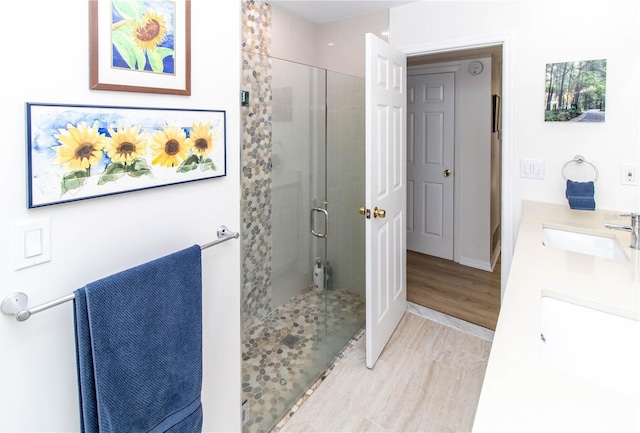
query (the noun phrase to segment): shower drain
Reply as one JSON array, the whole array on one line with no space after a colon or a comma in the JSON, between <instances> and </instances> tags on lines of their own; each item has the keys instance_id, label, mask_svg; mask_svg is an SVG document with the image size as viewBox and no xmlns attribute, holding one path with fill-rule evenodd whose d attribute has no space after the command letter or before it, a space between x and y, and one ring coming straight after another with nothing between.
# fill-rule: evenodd
<instances>
[{"instance_id":1,"label":"shower drain","mask_svg":"<svg viewBox=\"0 0 640 433\"><path fill-rule=\"evenodd\" d=\"M291 349L300 341L300 337L295 336L291 334L290 334L280 339L280 343L287 346Z\"/></svg>"}]
</instances>

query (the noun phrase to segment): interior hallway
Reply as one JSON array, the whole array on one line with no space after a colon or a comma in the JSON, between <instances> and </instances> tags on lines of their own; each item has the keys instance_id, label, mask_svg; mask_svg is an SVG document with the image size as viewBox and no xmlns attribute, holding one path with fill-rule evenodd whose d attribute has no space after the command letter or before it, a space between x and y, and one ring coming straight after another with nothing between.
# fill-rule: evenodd
<instances>
[{"instance_id":1,"label":"interior hallway","mask_svg":"<svg viewBox=\"0 0 640 433\"><path fill-rule=\"evenodd\" d=\"M407 250L407 300L411 302L446 314L491 330L495 330L500 306L501 268L499 259L492 273L456 263L452 261Z\"/></svg>"},{"instance_id":2,"label":"interior hallway","mask_svg":"<svg viewBox=\"0 0 640 433\"><path fill-rule=\"evenodd\" d=\"M314 391L310 390L300 406L295 408L288 421L273 431L288 432L363 432L367 431L388 432L470 432L473 422L491 346L492 333L482 335L483 328L467 323L470 332L475 328L480 329L480 336L434 321L420 315L424 309L411 304L373 369L365 368L365 339L362 330L355 338L352 346L343 352L333 369Z\"/></svg>"}]
</instances>

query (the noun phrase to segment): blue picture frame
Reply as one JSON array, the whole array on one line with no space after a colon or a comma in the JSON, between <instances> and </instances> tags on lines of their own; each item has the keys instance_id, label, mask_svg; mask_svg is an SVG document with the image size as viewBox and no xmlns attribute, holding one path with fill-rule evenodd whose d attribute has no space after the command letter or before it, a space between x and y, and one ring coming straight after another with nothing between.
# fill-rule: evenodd
<instances>
[{"instance_id":1,"label":"blue picture frame","mask_svg":"<svg viewBox=\"0 0 640 433\"><path fill-rule=\"evenodd\" d=\"M158 187L226 176L226 111L220 110L80 105L69 105L26 102L27 134L28 207L33 208Z\"/></svg>"}]
</instances>

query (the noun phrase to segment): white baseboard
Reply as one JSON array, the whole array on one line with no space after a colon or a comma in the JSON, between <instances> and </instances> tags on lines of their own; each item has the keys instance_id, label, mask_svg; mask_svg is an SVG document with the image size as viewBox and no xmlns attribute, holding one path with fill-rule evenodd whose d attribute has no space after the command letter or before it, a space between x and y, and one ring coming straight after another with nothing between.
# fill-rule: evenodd
<instances>
[{"instance_id":1,"label":"white baseboard","mask_svg":"<svg viewBox=\"0 0 640 433\"><path fill-rule=\"evenodd\" d=\"M495 266L500 255L501 247L500 242L498 242L492 253L491 257L490 262L473 259L462 257L460 259L459 264L490 272L493 272Z\"/></svg>"},{"instance_id":2,"label":"white baseboard","mask_svg":"<svg viewBox=\"0 0 640 433\"><path fill-rule=\"evenodd\" d=\"M491 263L487 261L483 261L461 257L459 263L462 265L472 267L478 269L484 270L485 271L492 272L492 268Z\"/></svg>"}]
</instances>

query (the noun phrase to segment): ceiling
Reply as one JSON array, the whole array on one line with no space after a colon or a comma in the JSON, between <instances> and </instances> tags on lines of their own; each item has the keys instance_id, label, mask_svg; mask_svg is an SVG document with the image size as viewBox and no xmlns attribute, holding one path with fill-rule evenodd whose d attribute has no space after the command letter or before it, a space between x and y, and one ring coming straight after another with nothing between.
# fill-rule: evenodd
<instances>
[{"instance_id":1,"label":"ceiling","mask_svg":"<svg viewBox=\"0 0 640 433\"><path fill-rule=\"evenodd\" d=\"M370 1L362 0L358 1L342 0L267 0L267 2L289 13L300 17L308 21L319 24L339 20L350 17L383 10L413 2L397 0L383 1L378 0Z\"/></svg>"},{"instance_id":2,"label":"ceiling","mask_svg":"<svg viewBox=\"0 0 640 433\"><path fill-rule=\"evenodd\" d=\"M390 8L414 2L419 0L410 1L394 0L383 1L379 0L267 0L267 2L288 13L302 18L308 21L320 24L339 20L359 15L386 10ZM492 57L500 62L502 51L502 46L493 46L480 48L434 53L408 58L408 65L415 65L469 59L481 57Z\"/></svg>"}]
</instances>

